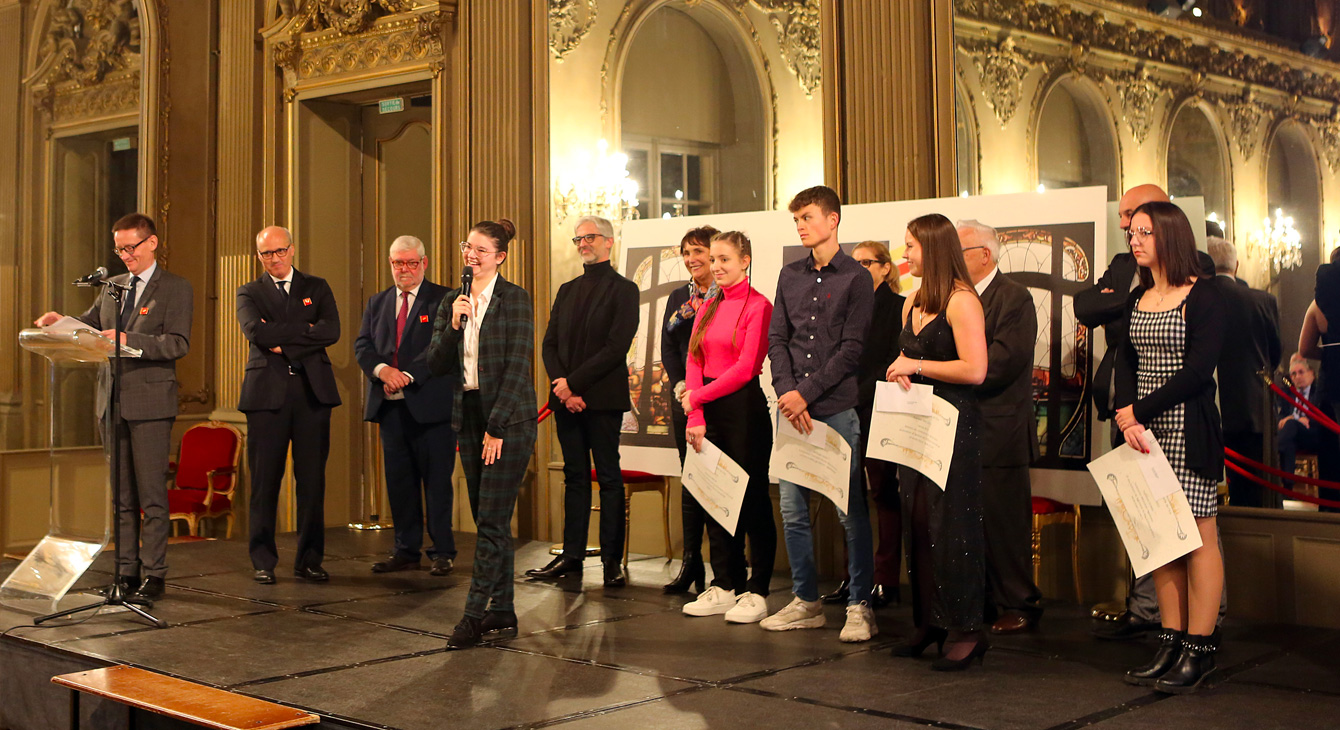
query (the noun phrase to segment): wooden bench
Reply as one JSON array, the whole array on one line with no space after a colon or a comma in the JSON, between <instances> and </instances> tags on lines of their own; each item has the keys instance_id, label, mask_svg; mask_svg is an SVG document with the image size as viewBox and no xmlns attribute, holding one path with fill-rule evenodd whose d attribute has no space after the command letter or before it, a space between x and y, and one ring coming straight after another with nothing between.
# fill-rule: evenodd
<instances>
[{"instance_id":1,"label":"wooden bench","mask_svg":"<svg viewBox=\"0 0 1340 730\"><path fill-rule=\"evenodd\" d=\"M274 730L318 723L320 716L273 703L123 665L54 676L51 682L71 689L71 728L79 728L79 693L85 693L109 699L136 709L153 712L200 726L222 730Z\"/></svg>"}]
</instances>

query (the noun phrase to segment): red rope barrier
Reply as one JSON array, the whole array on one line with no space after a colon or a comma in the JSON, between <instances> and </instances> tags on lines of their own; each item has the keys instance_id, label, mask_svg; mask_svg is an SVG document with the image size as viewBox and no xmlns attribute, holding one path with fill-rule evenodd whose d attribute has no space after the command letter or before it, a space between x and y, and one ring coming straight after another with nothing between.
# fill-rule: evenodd
<instances>
[{"instance_id":1,"label":"red rope barrier","mask_svg":"<svg viewBox=\"0 0 1340 730\"><path fill-rule=\"evenodd\" d=\"M1325 499L1314 497L1281 487L1257 477L1236 464L1226 461L1226 467L1247 479L1259 485L1280 493L1292 499L1303 501L1327 507L1340 508L1340 501Z\"/></svg>"},{"instance_id":2,"label":"red rope barrier","mask_svg":"<svg viewBox=\"0 0 1340 730\"><path fill-rule=\"evenodd\" d=\"M1246 457L1231 449L1225 447L1225 454L1253 469L1284 479L1324 488L1340 490L1340 483L1314 478L1302 476L1271 467Z\"/></svg>"},{"instance_id":3,"label":"red rope barrier","mask_svg":"<svg viewBox=\"0 0 1340 730\"><path fill-rule=\"evenodd\" d=\"M543 423L548 417L552 415L552 411L547 403L537 414L537 423Z\"/></svg>"},{"instance_id":4,"label":"red rope barrier","mask_svg":"<svg viewBox=\"0 0 1340 730\"><path fill-rule=\"evenodd\" d=\"M1340 433L1340 424L1324 414L1318 407L1305 399L1296 389L1290 386L1290 392L1286 392L1276 384L1270 383L1271 388L1280 396L1300 410L1311 419L1333 432Z\"/></svg>"}]
</instances>

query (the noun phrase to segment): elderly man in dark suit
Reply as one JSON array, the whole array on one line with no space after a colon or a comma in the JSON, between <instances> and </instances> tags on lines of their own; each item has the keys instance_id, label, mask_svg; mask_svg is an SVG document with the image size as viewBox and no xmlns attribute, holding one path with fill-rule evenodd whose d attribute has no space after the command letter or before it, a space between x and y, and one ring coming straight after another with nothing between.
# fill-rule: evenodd
<instances>
[{"instance_id":1,"label":"elderly man in dark suit","mask_svg":"<svg viewBox=\"0 0 1340 730\"><path fill-rule=\"evenodd\" d=\"M77 318L109 338L114 337L116 320L121 319L124 345L143 351L141 357L122 360L119 418L115 424L108 424L107 403L109 384L100 378L96 409L109 450L113 439L108 427L115 427L121 434L120 473L117 477L119 504L116 539L120 547L117 577L128 600L144 603L160 597L165 589L167 539L169 535L169 513L166 482L172 429L178 409L178 388L174 364L188 353L193 309L193 287L188 281L157 266L155 253L159 244L154 220L134 212L113 223L114 250L129 272L110 279L116 284L129 285L120 308L104 287L90 308ZM46 327L62 317L56 312L47 312L34 323Z\"/></svg>"},{"instance_id":2,"label":"elderly man in dark suit","mask_svg":"<svg viewBox=\"0 0 1340 730\"><path fill-rule=\"evenodd\" d=\"M445 576L453 570L456 551L452 526L453 489L451 479L455 461L456 436L451 426L454 378L433 376L428 367L428 348L432 338L434 318L448 289L425 279L427 260L423 243L414 236L400 236L391 244L388 257L395 285L370 297L355 345L356 358L368 381L364 420L379 423L389 501L395 535L393 552L387 559L372 564L372 572L380 573L419 568L426 511L427 530L433 544L427 551L432 575Z\"/></svg>"},{"instance_id":3,"label":"elderly man in dark suit","mask_svg":"<svg viewBox=\"0 0 1340 730\"><path fill-rule=\"evenodd\" d=\"M638 325L638 287L617 273L609 261L614 243L612 223L601 217L587 216L578 220L573 239L584 266L583 274L559 287L542 344L542 357L552 384L550 403L564 460L565 516L563 553L544 567L526 572L531 578L550 579L581 572L586 546L591 501L590 468L593 461L600 489L601 512L599 534L606 587L624 586L621 561L624 542L624 487L620 470L619 443L622 414L631 408L626 357Z\"/></svg>"},{"instance_id":4,"label":"elderly man in dark suit","mask_svg":"<svg viewBox=\"0 0 1340 730\"><path fill-rule=\"evenodd\" d=\"M987 615L993 633L1018 633L1035 627L1042 613L1041 594L1032 577L1031 498L1030 463L1038 456L1037 431L1033 405L1032 370L1038 326L1034 301L1026 288L1002 273L997 266L1000 244L995 229L975 221L961 221L957 228L966 265L983 306L989 367L984 381L974 388L980 401L983 418L982 451L983 508L987 563Z\"/></svg>"},{"instance_id":5,"label":"elderly man in dark suit","mask_svg":"<svg viewBox=\"0 0 1340 730\"><path fill-rule=\"evenodd\" d=\"M329 579L323 568L325 466L329 451L331 410L341 403L326 348L338 342L340 330L339 316L333 294L325 279L304 274L293 268L294 246L288 230L272 225L256 235L257 255L265 271L259 278L238 288L236 296L237 318L250 347L238 407L246 415L248 426L248 457L251 481L249 549L257 583L273 584L278 557L275 542L277 500L291 442L297 506L298 541L293 574L302 579L317 582Z\"/></svg>"},{"instance_id":6,"label":"elderly man in dark suit","mask_svg":"<svg viewBox=\"0 0 1340 730\"><path fill-rule=\"evenodd\" d=\"M1280 460L1280 469L1291 473L1295 471L1297 454L1300 450L1317 454L1321 479L1334 479L1331 466L1340 448L1337 435L1314 421L1298 408L1281 399L1279 405L1278 437L1277 442ZM1289 375L1294 388L1302 394L1303 399L1316 406L1328 417L1335 418L1335 412L1324 384L1318 381L1314 370L1309 361L1295 353L1289 360ZM1286 479L1285 487L1293 488L1293 484ZM1330 494L1321 494L1326 498L1336 498Z\"/></svg>"},{"instance_id":7,"label":"elderly man in dark suit","mask_svg":"<svg viewBox=\"0 0 1340 730\"><path fill-rule=\"evenodd\" d=\"M1259 462L1263 461L1265 434L1270 430L1271 395L1263 376L1268 377L1279 364L1282 352L1277 300L1267 292L1251 289L1237 279L1238 259L1234 244L1219 237L1210 237L1207 242L1210 255L1215 264L1216 274L1212 282L1223 295L1228 330L1235 335L1225 340L1217 367L1222 425L1225 446ZM1231 506L1282 507L1280 494L1260 488L1230 470L1227 477Z\"/></svg>"}]
</instances>

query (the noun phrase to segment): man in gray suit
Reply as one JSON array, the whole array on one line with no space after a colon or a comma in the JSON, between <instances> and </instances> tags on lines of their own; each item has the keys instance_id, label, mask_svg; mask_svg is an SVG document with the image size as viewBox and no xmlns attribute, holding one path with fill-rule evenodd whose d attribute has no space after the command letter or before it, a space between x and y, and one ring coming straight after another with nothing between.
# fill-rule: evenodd
<instances>
[{"instance_id":1,"label":"man in gray suit","mask_svg":"<svg viewBox=\"0 0 1340 730\"><path fill-rule=\"evenodd\" d=\"M103 439L109 451L113 440L109 425L120 431L119 507L117 537L119 548L118 580L129 600L148 603L162 595L167 568L166 550L169 527L166 481L173 423L178 410L178 389L174 364L188 353L193 307L193 285L157 265L155 255L159 243L153 219L133 212L113 224L114 250L129 272L111 278L112 282L131 286L118 313L117 303L105 287L88 310L76 318L112 339L117 319L121 318L124 344L142 351L141 357L122 360L120 411L116 424L108 424L106 369L100 379L96 410L103 429ZM62 318L58 312L47 312L34 323L45 327Z\"/></svg>"},{"instance_id":2,"label":"man in gray suit","mask_svg":"<svg viewBox=\"0 0 1340 730\"><path fill-rule=\"evenodd\" d=\"M1026 287L1005 276L997 267L1000 245L996 230L975 221L962 221L957 226L965 262L983 306L989 367L984 381L974 389L980 401L983 418L982 439L983 524L986 540L987 573L986 612L993 633L1002 634L1031 630L1042 615L1041 595L1032 578L1030 463L1038 456L1037 431L1033 406L1032 369L1038 325L1034 302Z\"/></svg>"}]
</instances>

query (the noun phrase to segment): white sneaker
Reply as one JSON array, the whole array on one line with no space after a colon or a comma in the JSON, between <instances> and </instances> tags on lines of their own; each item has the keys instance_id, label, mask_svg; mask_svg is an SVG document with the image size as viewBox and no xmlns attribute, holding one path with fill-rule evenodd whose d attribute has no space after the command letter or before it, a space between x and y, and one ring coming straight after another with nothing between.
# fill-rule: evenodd
<instances>
[{"instance_id":1,"label":"white sneaker","mask_svg":"<svg viewBox=\"0 0 1340 730\"><path fill-rule=\"evenodd\" d=\"M759 625L764 629L770 631L782 631L799 629L820 628L825 625L825 618L821 602L817 601L808 602L796 597L787 606L771 616L763 619Z\"/></svg>"},{"instance_id":2,"label":"white sneaker","mask_svg":"<svg viewBox=\"0 0 1340 730\"><path fill-rule=\"evenodd\" d=\"M873 636L878 634L878 629L873 612L868 603L863 601L857 604L849 605L846 610L846 622L840 633L840 641L850 643L869 641Z\"/></svg>"},{"instance_id":3,"label":"white sneaker","mask_svg":"<svg viewBox=\"0 0 1340 730\"><path fill-rule=\"evenodd\" d=\"M755 623L760 621L767 616L766 598L751 592L746 592L737 599L735 606L725 613L725 622L741 624Z\"/></svg>"},{"instance_id":4,"label":"white sneaker","mask_svg":"<svg viewBox=\"0 0 1340 730\"><path fill-rule=\"evenodd\" d=\"M724 614L734 608L736 603L734 591L726 591L716 586L709 586L706 590L699 594L695 600L683 606L682 610L685 615L699 617Z\"/></svg>"}]
</instances>

